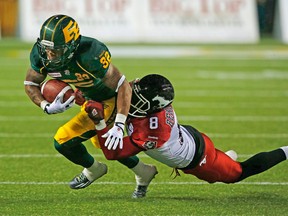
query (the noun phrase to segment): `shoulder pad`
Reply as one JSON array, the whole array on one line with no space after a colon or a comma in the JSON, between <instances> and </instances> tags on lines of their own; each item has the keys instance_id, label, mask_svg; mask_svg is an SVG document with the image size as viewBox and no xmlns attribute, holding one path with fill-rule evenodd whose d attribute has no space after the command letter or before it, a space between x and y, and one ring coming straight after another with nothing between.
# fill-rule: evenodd
<instances>
[{"instance_id":1,"label":"shoulder pad","mask_svg":"<svg viewBox=\"0 0 288 216\"><path fill-rule=\"evenodd\" d=\"M86 37L82 37L81 40L79 48L78 46L77 55L77 60L80 65L86 70L92 73L96 73L97 78L98 77L104 77L108 69L111 60L110 59L110 53L106 45L95 39Z\"/></svg>"}]
</instances>

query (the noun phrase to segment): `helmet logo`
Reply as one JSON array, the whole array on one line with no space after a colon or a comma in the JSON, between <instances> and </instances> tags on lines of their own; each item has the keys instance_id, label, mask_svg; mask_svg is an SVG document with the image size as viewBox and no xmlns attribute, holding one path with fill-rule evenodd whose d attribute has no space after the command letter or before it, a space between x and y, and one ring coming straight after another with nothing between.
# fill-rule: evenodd
<instances>
[{"instance_id":1,"label":"helmet logo","mask_svg":"<svg viewBox=\"0 0 288 216\"><path fill-rule=\"evenodd\" d=\"M158 108L160 108L164 107L172 101L168 100L165 100L165 98L158 95L156 96L151 100L154 101L158 101L159 103Z\"/></svg>"},{"instance_id":2,"label":"helmet logo","mask_svg":"<svg viewBox=\"0 0 288 216\"><path fill-rule=\"evenodd\" d=\"M76 21L73 22L71 19L70 21L66 27L62 29L64 30L63 31L65 39L65 43L70 42L72 40L77 40L80 35L80 31L78 25Z\"/></svg>"},{"instance_id":3,"label":"helmet logo","mask_svg":"<svg viewBox=\"0 0 288 216\"><path fill-rule=\"evenodd\" d=\"M156 148L157 144L157 141L146 141L142 146L146 149L152 149Z\"/></svg>"}]
</instances>

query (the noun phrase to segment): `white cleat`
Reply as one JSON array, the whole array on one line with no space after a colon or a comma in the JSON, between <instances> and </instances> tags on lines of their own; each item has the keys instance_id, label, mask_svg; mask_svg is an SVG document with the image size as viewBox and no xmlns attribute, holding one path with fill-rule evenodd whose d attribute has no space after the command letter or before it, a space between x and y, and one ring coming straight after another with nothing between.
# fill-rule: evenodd
<instances>
[{"instance_id":1,"label":"white cleat","mask_svg":"<svg viewBox=\"0 0 288 216\"><path fill-rule=\"evenodd\" d=\"M237 153L233 150L230 150L224 153L229 156L229 157L235 161L236 161L238 157Z\"/></svg>"}]
</instances>

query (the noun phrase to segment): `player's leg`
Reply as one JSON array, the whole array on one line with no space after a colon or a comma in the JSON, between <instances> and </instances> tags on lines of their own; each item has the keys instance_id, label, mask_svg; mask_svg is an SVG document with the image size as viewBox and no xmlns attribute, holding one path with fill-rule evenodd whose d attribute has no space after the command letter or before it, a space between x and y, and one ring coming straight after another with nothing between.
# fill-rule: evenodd
<instances>
[{"instance_id":1,"label":"player's leg","mask_svg":"<svg viewBox=\"0 0 288 216\"><path fill-rule=\"evenodd\" d=\"M158 172L155 166L141 162L137 156L133 156L131 157L119 160L117 161L119 162L131 170L135 175L136 183L136 187L132 195L133 198L140 198L145 197L149 184ZM106 123L108 127L112 127L114 123L114 120L116 115L115 102L115 98L113 98L108 100L104 101L104 114ZM97 136L91 137L91 141L96 148L100 148L99 140L98 140Z\"/></svg>"},{"instance_id":2,"label":"player's leg","mask_svg":"<svg viewBox=\"0 0 288 216\"><path fill-rule=\"evenodd\" d=\"M54 138L54 145L58 152L65 156L69 160L74 163L83 166L84 170L78 175L74 177L70 183L70 187L74 189L79 189L84 188L91 184L94 181L107 173L107 166L104 164L96 161L91 154L89 154L86 148L81 142L91 139L94 146L99 148L100 147L98 139L96 135L95 126L83 109L77 115L64 125L59 128ZM120 160L119 162L126 166L135 173L137 186L139 185L147 187L156 174L157 172L156 167L140 162L137 156L132 157ZM106 123L110 122L113 126L113 121L109 120L113 117L114 105L112 100L107 100L104 105L105 119Z\"/></svg>"},{"instance_id":3,"label":"player's leg","mask_svg":"<svg viewBox=\"0 0 288 216\"><path fill-rule=\"evenodd\" d=\"M132 196L134 198L141 198L145 196L147 191L147 189L150 183L157 173L158 173L156 168L154 165L146 164L140 161L138 157L136 156L132 156L127 158L118 160L118 162L119 162L131 170L135 175L136 183L136 187L134 192ZM101 146L97 143L99 142L97 137L93 137L93 144L96 148L96 146Z\"/></svg>"},{"instance_id":4,"label":"player's leg","mask_svg":"<svg viewBox=\"0 0 288 216\"><path fill-rule=\"evenodd\" d=\"M73 189L80 189L86 187L99 178L107 173L107 166L103 163L96 161L91 154L89 154L86 147L81 143L89 139L96 134L93 122L89 118L85 111L82 111L73 118L68 122L58 129L57 133L54 137L54 143L55 149L69 160L74 163L83 167L83 171L78 175L74 177L70 183L70 187Z\"/></svg>"},{"instance_id":5,"label":"player's leg","mask_svg":"<svg viewBox=\"0 0 288 216\"><path fill-rule=\"evenodd\" d=\"M205 150L203 156L198 165L194 168L182 171L187 174L191 174L202 180L206 181L210 183L218 182L231 183L235 182L241 176L242 170L240 163L235 161L229 156L223 152L215 148L213 143L207 135L202 134L205 142Z\"/></svg>"},{"instance_id":6,"label":"player's leg","mask_svg":"<svg viewBox=\"0 0 288 216\"><path fill-rule=\"evenodd\" d=\"M288 146L286 146L269 152L262 152L255 155L245 161L240 163L242 167L243 171L238 181L240 181L250 176L258 174L267 170L271 168L281 162L288 159Z\"/></svg>"},{"instance_id":7,"label":"player's leg","mask_svg":"<svg viewBox=\"0 0 288 216\"><path fill-rule=\"evenodd\" d=\"M134 172L136 181L136 187L133 193L132 194L132 198L142 198L146 196L147 190L150 183L155 176L158 172L156 166L148 164L141 162L137 156L135 156L124 159L117 160L121 163L131 169L132 172Z\"/></svg>"},{"instance_id":8,"label":"player's leg","mask_svg":"<svg viewBox=\"0 0 288 216\"><path fill-rule=\"evenodd\" d=\"M81 143L89 139L94 138L95 141L91 140L93 144L96 148L100 148L96 135L95 126L84 110L85 104L81 106L81 111L73 118L68 122L59 128L54 138L54 145L56 150L72 162L83 167L83 171L79 174L74 177L70 182L70 187L73 189L81 189L86 187L96 180L102 176L107 173L107 166L103 163L96 161L91 154L89 154L86 147ZM116 113L115 104L115 98L111 98L103 102L104 104L105 121L109 124L113 123L113 119L115 118L114 113Z\"/></svg>"}]
</instances>

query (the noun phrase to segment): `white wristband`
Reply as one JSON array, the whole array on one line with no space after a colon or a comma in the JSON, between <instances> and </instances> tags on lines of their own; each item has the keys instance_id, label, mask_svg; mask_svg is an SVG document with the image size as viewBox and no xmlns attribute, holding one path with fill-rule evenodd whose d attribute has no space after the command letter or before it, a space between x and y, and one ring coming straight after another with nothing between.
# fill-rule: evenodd
<instances>
[{"instance_id":1,"label":"white wristband","mask_svg":"<svg viewBox=\"0 0 288 216\"><path fill-rule=\"evenodd\" d=\"M26 81L25 79L24 84L24 85L33 86L41 86L39 84L31 81Z\"/></svg>"},{"instance_id":2,"label":"white wristband","mask_svg":"<svg viewBox=\"0 0 288 216\"><path fill-rule=\"evenodd\" d=\"M125 124L127 116L123 114L119 113L118 112L115 119L115 123L118 122Z\"/></svg>"},{"instance_id":3,"label":"white wristband","mask_svg":"<svg viewBox=\"0 0 288 216\"><path fill-rule=\"evenodd\" d=\"M41 107L44 112L45 110L45 108L48 103L49 105L49 102L45 100L43 100L42 102L41 100L40 107Z\"/></svg>"},{"instance_id":4,"label":"white wristband","mask_svg":"<svg viewBox=\"0 0 288 216\"><path fill-rule=\"evenodd\" d=\"M100 121L97 125L95 125L96 130L101 130L105 128L106 126L105 120L103 119L101 120Z\"/></svg>"}]
</instances>

